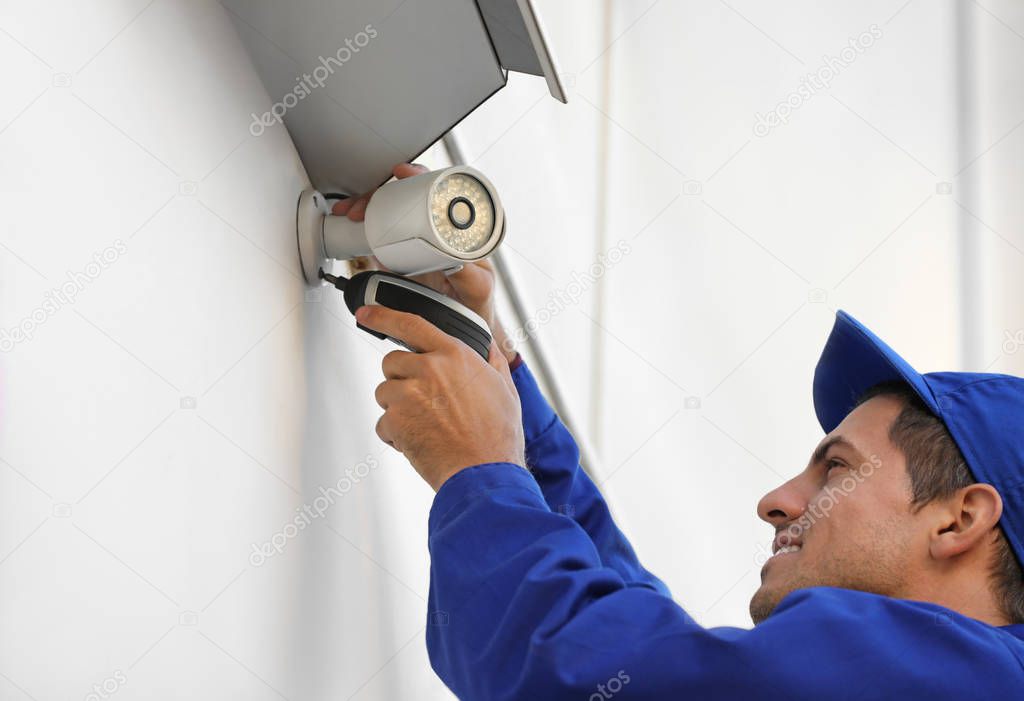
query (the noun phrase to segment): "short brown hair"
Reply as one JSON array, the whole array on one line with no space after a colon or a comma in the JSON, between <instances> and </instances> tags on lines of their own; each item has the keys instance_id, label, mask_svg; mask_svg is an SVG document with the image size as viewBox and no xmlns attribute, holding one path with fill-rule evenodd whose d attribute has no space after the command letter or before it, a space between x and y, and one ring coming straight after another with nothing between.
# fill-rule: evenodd
<instances>
[{"instance_id":1,"label":"short brown hair","mask_svg":"<svg viewBox=\"0 0 1024 701\"><path fill-rule=\"evenodd\" d=\"M962 453L943 422L931 412L914 390L903 381L891 381L875 385L858 400L858 406L876 396L889 396L902 401L903 409L890 426L889 438L905 457L912 493L912 507L919 508L934 501L950 497L957 491L977 482L974 478ZM1011 624L1024 623L1024 572L1001 528L997 526L997 541L991 568L991 590L1001 611Z\"/></svg>"}]
</instances>

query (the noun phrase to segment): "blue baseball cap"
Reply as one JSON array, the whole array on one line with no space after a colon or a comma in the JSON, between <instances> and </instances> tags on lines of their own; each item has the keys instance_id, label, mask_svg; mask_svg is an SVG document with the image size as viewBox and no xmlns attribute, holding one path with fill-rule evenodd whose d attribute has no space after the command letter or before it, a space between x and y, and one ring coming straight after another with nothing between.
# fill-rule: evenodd
<instances>
[{"instance_id":1,"label":"blue baseball cap","mask_svg":"<svg viewBox=\"0 0 1024 701\"><path fill-rule=\"evenodd\" d=\"M1024 563L1024 379L1002 374L948 372L920 374L877 336L844 311L839 311L833 328L815 370L813 386L813 398L817 419L827 434L842 421L868 389L881 382L900 380L906 382L945 425L963 454L976 481L992 485L1001 495L1004 505L1000 524L1019 562Z\"/></svg>"}]
</instances>

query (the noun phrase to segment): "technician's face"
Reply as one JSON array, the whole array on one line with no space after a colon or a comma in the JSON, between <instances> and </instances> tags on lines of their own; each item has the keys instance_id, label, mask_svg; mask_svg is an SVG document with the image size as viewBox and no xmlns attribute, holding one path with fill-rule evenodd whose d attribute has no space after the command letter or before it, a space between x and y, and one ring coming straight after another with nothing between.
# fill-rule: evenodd
<instances>
[{"instance_id":1,"label":"technician's face","mask_svg":"<svg viewBox=\"0 0 1024 701\"><path fill-rule=\"evenodd\" d=\"M871 399L852 411L834 431L824 438L804 471L762 498L757 507L760 518L774 526L777 533L772 556L761 569L762 584L751 600L750 613L755 624L765 619L785 596L796 589L814 586L834 586L898 597L909 576L916 535L910 505L912 493L902 453L889 441L888 429L902 408L898 400L882 396Z\"/></svg>"}]
</instances>

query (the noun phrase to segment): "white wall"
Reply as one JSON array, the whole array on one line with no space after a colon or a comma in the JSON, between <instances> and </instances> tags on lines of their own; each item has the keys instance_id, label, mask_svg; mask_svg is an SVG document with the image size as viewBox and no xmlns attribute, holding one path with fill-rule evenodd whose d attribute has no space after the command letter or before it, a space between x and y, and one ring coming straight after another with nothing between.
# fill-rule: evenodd
<instances>
[{"instance_id":1,"label":"white wall","mask_svg":"<svg viewBox=\"0 0 1024 701\"><path fill-rule=\"evenodd\" d=\"M372 434L378 411L372 399L384 347L358 331L335 295L305 295L295 254L294 205L306 178L289 140L281 128L254 139L248 132L251 112L263 112L270 103L223 8L214 1L98 2L6 3L0 7L0 48L6 87L0 100L0 327L8 329L43 306L47 294L109 247L113 262L38 325L33 338L0 355L3 405L0 438L0 698L84 698L98 685L116 686L115 698L377 699L450 697L430 671L422 644L427 583L425 524L431 491ZM356 484L343 482L334 506L259 567L251 562L252 546L279 534L300 507L359 467L370 455L379 465Z\"/></svg>"},{"instance_id":2,"label":"white wall","mask_svg":"<svg viewBox=\"0 0 1024 701\"><path fill-rule=\"evenodd\" d=\"M294 200L306 177L284 132L252 138L247 123L270 103L221 7L211 0L0 4L0 57L6 67L0 114L0 329L12 328L47 302L47 293L117 242L116 259L38 325L33 338L0 355L0 698L82 698L119 673L115 698L449 698L429 669L423 644L427 574L425 526L430 490L373 437L378 361L387 348L357 331L335 295L304 294L293 249ZM1024 372L1024 354L1001 351L1004 334L1024 329L1020 284L1021 87L1014 70L1024 49L1024 15L1008 0L968 7L984 46L970 71L983 73L968 138L960 139L955 3L894 0L842 3L669 0L607 3L538 1L573 94L567 107L548 99L543 81L520 76L460 128L468 153L501 187L512 221L507 253L538 311L556 294L582 294L539 328L574 405L602 454L598 474L641 555L703 623L743 625L769 529L753 517L757 497L801 467L819 434L810 405L810 374L837 307L852 311L924 369L960 368L972 347L992 370ZM753 134L755 119L795 90L804 76L874 23L884 36L767 138ZM250 562L251 546L279 533L300 508L370 459L380 462L308 528L260 567ZM965 296L960 235L971 243L961 204L975 212L982 287ZM622 238L632 250L594 284L580 285L581 274ZM961 342L962 323L980 306L979 339Z\"/></svg>"}]
</instances>

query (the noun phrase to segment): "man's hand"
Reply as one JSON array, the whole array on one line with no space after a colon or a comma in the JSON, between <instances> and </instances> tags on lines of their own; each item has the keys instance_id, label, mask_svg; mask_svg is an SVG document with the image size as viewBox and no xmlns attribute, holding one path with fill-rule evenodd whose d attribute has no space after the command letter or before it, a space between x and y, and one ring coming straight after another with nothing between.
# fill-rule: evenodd
<instances>
[{"instance_id":1,"label":"man's hand","mask_svg":"<svg viewBox=\"0 0 1024 701\"><path fill-rule=\"evenodd\" d=\"M490 261L485 260L466 264L460 271L447 275L440 271L413 277L417 281L460 302L481 316L488 324L495 341L508 362L512 362L516 355L514 346L497 317L494 304L495 272ZM367 206L372 196L372 192L336 203L333 208L333 215L347 216L353 221L359 222L364 221ZM399 164L392 172L397 179L403 179L429 172L426 167L416 164Z\"/></svg>"},{"instance_id":2,"label":"man's hand","mask_svg":"<svg viewBox=\"0 0 1024 701\"><path fill-rule=\"evenodd\" d=\"M385 412L377 424L376 431L381 440L403 453L420 475L436 490L450 477L463 468L491 462L508 462L524 466L524 441L518 396L505 358L492 341L489 361L485 362L475 351L420 317L375 305L362 307L355 313L359 323L401 341L420 352L394 351L386 355L381 366L386 379L376 390L375 399Z\"/></svg>"}]
</instances>

